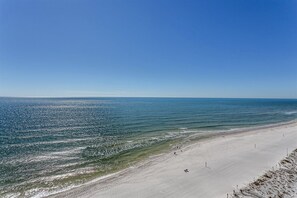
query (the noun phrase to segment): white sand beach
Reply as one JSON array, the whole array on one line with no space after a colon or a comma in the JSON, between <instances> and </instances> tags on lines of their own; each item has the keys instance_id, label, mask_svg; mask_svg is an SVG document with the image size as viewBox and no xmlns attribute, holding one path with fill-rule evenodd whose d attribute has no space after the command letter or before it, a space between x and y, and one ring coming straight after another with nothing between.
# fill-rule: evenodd
<instances>
[{"instance_id":1,"label":"white sand beach","mask_svg":"<svg viewBox=\"0 0 297 198\"><path fill-rule=\"evenodd\" d=\"M228 134L223 134L212 138L200 140L196 143L180 149L174 150L170 153L155 157L147 162L142 166L131 168L122 172L100 180L94 181L68 191L52 196L55 197L61 197L108 198L127 197L131 198L146 197L179 197L220 198L227 197L227 194L231 195L233 191L242 188L262 175L267 171L273 169L277 164L297 147L297 122L292 122L283 125L267 127L259 129L253 129L243 132ZM184 172L186 168L190 172Z\"/></svg>"}]
</instances>

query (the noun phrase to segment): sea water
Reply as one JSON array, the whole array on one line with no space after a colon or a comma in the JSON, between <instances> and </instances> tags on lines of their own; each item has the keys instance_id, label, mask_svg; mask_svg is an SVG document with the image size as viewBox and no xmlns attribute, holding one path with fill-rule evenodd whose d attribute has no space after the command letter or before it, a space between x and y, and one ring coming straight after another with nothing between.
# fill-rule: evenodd
<instances>
[{"instance_id":1,"label":"sea water","mask_svg":"<svg viewBox=\"0 0 297 198\"><path fill-rule=\"evenodd\" d=\"M213 132L222 132L242 128L273 124L295 120L297 116L297 100L289 99L221 99L167 98L45 98L41 99L25 98L0 98L0 197L37 197L53 193L76 186L93 179L125 168L153 154L163 151L195 134L207 135Z\"/></svg>"}]
</instances>

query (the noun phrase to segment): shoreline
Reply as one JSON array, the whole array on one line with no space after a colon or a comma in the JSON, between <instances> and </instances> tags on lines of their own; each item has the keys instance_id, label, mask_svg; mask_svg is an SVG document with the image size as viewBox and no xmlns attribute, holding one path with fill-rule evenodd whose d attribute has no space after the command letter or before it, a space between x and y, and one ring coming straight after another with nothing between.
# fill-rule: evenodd
<instances>
[{"instance_id":1,"label":"shoreline","mask_svg":"<svg viewBox=\"0 0 297 198\"><path fill-rule=\"evenodd\" d=\"M65 191L50 195L47 197L93 197L109 197L114 196L123 197L127 196L134 197L138 197L132 192L141 192L146 196L148 190L136 190L137 186L129 185L131 189L123 188L123 183L128 182L133 183L133 180L143 177L150 178L154 180L158 179L160 174L156 167L161 168L162 164L167 166L166 162L169 162L168 173L166 177L176 175L175 170L176 166L170 166L170 163L184 155L193 155L193 149L198 151L201 145L207 146L219 143L225 139L231 139L244 138L249 136L258 135L263 136L263 134L272 130L283 131L288 131L288 128L293 128L297 129L297 120L282 123L272 124L261 126L257 126L246 128L241 128L223 132L217 132L212 134L208 134L208 136L198 140L197 141L195 135L189 137L190 143L186 143L182 148L183 152L178 152L177 156L172 156L173 149L171 149L169 153L163 153L156 156L152 156L136 165L114 173L100 177L74 188ZM119 187L120 187L119 195L110 192ZM183 164L190 164L194 161L184 159ZM205 172L205 168L200 162L200 166L197 171L202 170ZM190 168L190 173L184 173L182 170L181 173L189 175L194 174ZM156 181L152 186L159 186L155 183L163 184ZM143 171L148 172L149 170L150 174L141 173ZM121 196L122 191L126 193L125 196ZM254 177L260 176L262 172L260 172ZM167 197L167 194L161 195L161 197ZM207 160L201 160L207 164ZM150 196L160 195L158 193ZM180 183L179 180L173 183ZM297 131L293 135L297 136ZM143 184L139 186L143 189ZM196 140L191 140L192 137ZM297 149L297 144L294 145ZM194 180L191 182L198 182ZM277 160L283 159L281 158ZM197 162L198 158L195 163Z\"/></svg>"}]
</instances>

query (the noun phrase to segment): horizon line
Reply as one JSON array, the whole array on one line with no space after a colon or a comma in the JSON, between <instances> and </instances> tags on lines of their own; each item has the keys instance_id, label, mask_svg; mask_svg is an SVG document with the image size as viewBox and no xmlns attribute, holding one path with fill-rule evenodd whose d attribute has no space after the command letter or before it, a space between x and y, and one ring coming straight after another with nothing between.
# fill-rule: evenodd
<instances>
[{"instance_id":1,"label":"horizon line","mask_svg":"<svg viewBox=\"0 0 297 198\"><path fill-rule=\"evenodd\" d=\"M183 99L285 99L296 100L297 98L292 98L272 97L201 97L173 96L0 96L0 98L10 98L29 99L71 99L88 98L162 98Z\"/></svg>"}]
</instances>

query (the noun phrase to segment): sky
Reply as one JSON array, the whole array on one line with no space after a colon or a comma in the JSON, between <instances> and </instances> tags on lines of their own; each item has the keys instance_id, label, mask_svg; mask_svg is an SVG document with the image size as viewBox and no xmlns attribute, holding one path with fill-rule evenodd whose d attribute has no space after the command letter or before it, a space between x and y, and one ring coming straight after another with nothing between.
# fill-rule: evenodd
<instances>
[{"instance_id":1,"label":"sky","mask_svg":"<svg viewBox=\"0 0 297 198\"><path fill-rule=\"evenodd\" d=\"M97 0L0 0L0 96L31 97L102 97L110 96L127 97L201 97L270 98L297 98L297 0Z\"/></svg>"}]
</instances>

